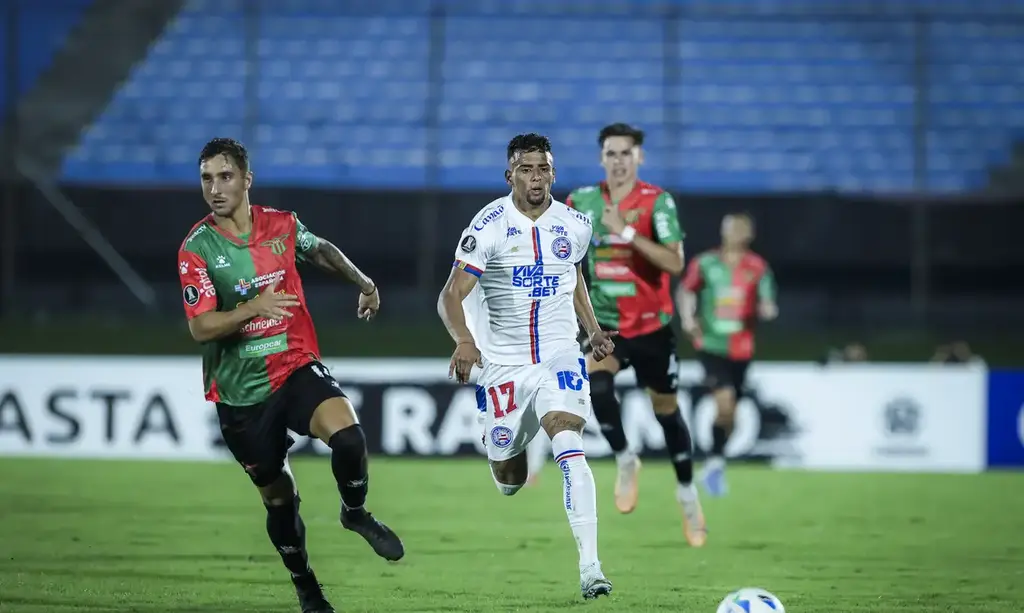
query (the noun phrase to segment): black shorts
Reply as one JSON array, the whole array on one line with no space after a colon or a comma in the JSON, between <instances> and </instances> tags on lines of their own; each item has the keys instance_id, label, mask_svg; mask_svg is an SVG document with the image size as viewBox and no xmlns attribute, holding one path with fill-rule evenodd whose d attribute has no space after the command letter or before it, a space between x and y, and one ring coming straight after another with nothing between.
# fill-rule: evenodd
<instances>
[{"instance_id":1,"label":"black shorts","mask_svg":"<svg viewBox=\"0 0 1024 613\"><path fill-rule=\"evenodd\" d=\"M734 360L723 356L702 351L697 351L697 357L704 370L705 375L704 384L712 391L725 388L732 388L738 398L741 394L746 381L746 375L750 362L746 360Z\"/></svg>"},{"instance_id":2,"label":"black shorts","mask_svg":"<svg viewBox=\"0 0 1024 613\"><path fill-rule=\"evenodd\" d=\"M677 351L676 335L669 324L651 333L630 338L617 337L613 338L615 345L613 356L618 360L621 369L633 368L638 388L649 389L655 393L669 394L677 392L678 380ZM606 330L614 329L602 326Z\"/></svg>"},{"instance_id":3,"label":"black shorts","mask_svg":"<svg viewBox=\"0 0 1024 613\"><path fill-rule=\"evenodd\" d=\"M314 412L321 403L330 398L346 397L335 380L320 362L311 362L294 371L279 389L263 402L248 406L234 406L217 403L217 414L225 444L234 457L245 470L255 485L261 487L271 484L281 474L289 449L295 442L288 433L289 429L303 436L310 436L310 422Z\"/></svg>"}]
</instances>

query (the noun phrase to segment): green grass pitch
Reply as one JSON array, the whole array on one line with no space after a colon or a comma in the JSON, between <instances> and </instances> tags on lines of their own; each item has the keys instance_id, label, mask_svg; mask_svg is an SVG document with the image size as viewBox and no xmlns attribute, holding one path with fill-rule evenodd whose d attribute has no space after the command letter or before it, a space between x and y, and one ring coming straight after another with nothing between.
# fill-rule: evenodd
<instances>
[{"instance_id":1,"label":"green grass pitch","mask_svg":"<svg viewBox=\"0 0 1024 613\"><path fill-rule=\"evenodd\" d=\"M618 515L612 501L613 463L593 461L599 488L600 551L605 571L616 589L610 598L586 604L579 595L576 551L561 503L559 473L549 463L538 485L506 499L495 490L484 460L400 460L376 458L371 461L370 510L396 530L406 542L407 558L394 565L377 558L360 538L341 529L337 520L338 496L325 459L295 461L313 565L335 607L346 612L519 611L714 612L717 603L732 587L761 586L779 595L791 613L874 612L882 613L999 612L1018 610L1024 578L1024 474L994 473L972 476L824 474L735 467L731 471L731 496L704 502L710 533L705 549L689 549L682 538L669 467L662 462L648 461L642 475L640 505L631 516ZM243 471L229 463L198 463L1 459L0 468L0 613L293 613L298 610L289 580L264 532L264 512Z\"/></svg>"}]
</instances>

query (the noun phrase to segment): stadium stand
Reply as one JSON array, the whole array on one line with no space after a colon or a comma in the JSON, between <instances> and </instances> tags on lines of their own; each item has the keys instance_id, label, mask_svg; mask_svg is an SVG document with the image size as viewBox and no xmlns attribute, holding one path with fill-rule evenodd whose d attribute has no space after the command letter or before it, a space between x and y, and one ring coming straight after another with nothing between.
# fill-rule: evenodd
<instances>
[{"instance_id":1,"label":"stadium stand","mask_svg":"<svg viewBox=\"0 0 1024 613\"><path fill-rule=\"evenodd\" d=\"M22 0L17 12L17 22L15 26L17 33L17 70L15 91L8 91L8 79L0 79L0 109L5 111L10 107L11 101L28 90L42 71L49 65L54 55L93 0L46 0L38 2L29 2ZM0 46L0 66L8 67L8 46L5 40Z\"/></svg>"},{"instance_id":2,"label":"stadium stand","mask_svg":"<svg viewBox=\"0 0 1024 613\"><path fill-rule=\"evenodd\" d=\"M195 153L211 135L237 136L250 144L261 183L278 185L485 188L500 186L504 146L516 131L537 130L553 137L562 188L598 178L595 135L601 125L618 120L636 123L649 132L647 179L684 190L721 192L824 190L854 191L965 190L985 186L989 167L1006 161L1024 128L1024 1L953 0L904 2L902 12L879 9L894 4L734 0L716 3L717 11L697 11L694 2L676 2L675 13L656 12L644 1L608 3L622 14L588 16L579 3L526 0L443 2L379 0L371 4L318 0L278 0L247 20L241 0L191 0L66 158L62 174L66 181L169 184L195 181Z\"/></svg>"}]
</instances>

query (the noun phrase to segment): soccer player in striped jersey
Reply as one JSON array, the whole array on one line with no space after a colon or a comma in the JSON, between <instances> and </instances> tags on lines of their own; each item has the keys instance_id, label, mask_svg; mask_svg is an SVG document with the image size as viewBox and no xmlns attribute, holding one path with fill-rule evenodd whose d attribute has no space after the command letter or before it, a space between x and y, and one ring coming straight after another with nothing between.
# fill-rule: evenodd
<instances>
[{"instance_id":1,"label":"soccer player in striped jersey","mask_svg":"<svg viewBox=\"0 0 1024 613\"><path fill-rule=\"evenodd\" d=\"M612 585L604 576L598 556L596 491L593 476L584 453L581 434L591 411L588 374L577 340L580 321L588 332L596 361L614 351L613 332L599 328L579 266L591 238L591 225L584 216L550 197L555 172L549 139L533 133L514 137L508 145L505 177L512 193L487 205L473 218L456 247L454 266L438 300L438 311L456 345L449 372L461 383L468 382L473 365L482 367L477 382L477 398L485 423L484 440L493 478L500 493L513 496L525 483L528 472L526 448L541 428L551 439L552 454L563 475L563 503L578 548L580 587L585 600L611 593Z\"/></svg>"},{"instance_id":2,"label":"soccer player in striped jersey","mask_svg":"<svg viewBox=\"0 0 1024 613\"><path fill-rule=\"evenodd\" d=\"M676 337L670 324L674 312L670 277L683 271L683 234L672 194L637 177L643 157L644 132L621 122L604 127L597 138L607 179L599 184L579 188L571 194L567 203L594 220L595 231L588 258L591 297L601 326L620 332L613 355L600 363L590 362L593 406L602 431L616 457L618 472L615 488L615 503L621 513L631 513L638 502L640 459L628 445L622 422L620 405L615 393L613 379L618 370L633 368L638 386L648 392L657 421L662 429L676 478L675 494L682 511L683 531L690 546L699 547L706 543L706 522L693 480L692 437L678 407Z\"/></svg>"},{"instance_id":3,"label":"soccer player in striped jersey","mask_svg":"<svg viewBox=\"0 0 1024 613\"><path fill-rule=\"evenodd\" d=\"M736 404L744 389L747 371L755 352L754 331L758 320L771 321L777 317L776 285L773 273L766 260L749 248L754 236L754 220L747 214L730 214L723 218L721 230L722 242L720 247L700 254L692 260L678 290L683 329L690 336L705 373L705 383L714 396L717 412L712 431L713 438L712 449L703 471L702 480L708 492L714 496L723 496L728 490L725 475L725 447L733 428Z\"/></svg>"},{"instance_id":4,"label":"soccer player in striped jersey","mask_svg":"<svg viewBox=\"0 0 1024 613\"><path fill-rule=\"evenodd\" d=\"M211 139L198 157L203 196L212 212L193 227L178 251L178 268L184 307L192 337L203 346L203 377L206 400L215 403L225 444L259 492L266 508L266 531L292 578L303 613L334 613L308 561L298 490L287 461L289 447L294 443L287 430L322 440L332 450L331 467L340 494L341 526L362 536L380 557L394 561L404 557L404 546L397 535L365 510L368 478L365 437L352 405L320 360L320 352L296 264L306 263L359 286L358 317L369 320L380 307L378 287L333 244L311 233L292 212L250 205L248 191L253 179L245 146L231 139Z\"/></svg>"}]
</instances>

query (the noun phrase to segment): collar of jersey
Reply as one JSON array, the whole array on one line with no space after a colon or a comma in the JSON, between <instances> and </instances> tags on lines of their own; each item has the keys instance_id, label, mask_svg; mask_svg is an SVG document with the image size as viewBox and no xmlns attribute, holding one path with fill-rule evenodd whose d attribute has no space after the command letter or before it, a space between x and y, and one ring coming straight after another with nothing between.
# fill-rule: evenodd
<instances>
[{"instance_id":1,"label":"collar of jersey","mask_svg":"<svg viewBox=\"0 0 1024 613\"><path fill-rule=\"evenodd\" d=\"M228 232L227 232L217 225L214 219L213 213L209 214L206 219L208 225L212 226L213 230L226 239L237 245L244 246L250 245L256 232L256 228L258 212L258 207L254 205L250 205L252 221L252 226L245 240Z\"/></svg>"},{"instance_id":2,"label":"collar of jersey","mask_svg":"<svg viewBox=\"0 0 1024 613\"><path fill-rule=\"evenodd\" d=\"M650 186L638 178L634 184L634 188L616 203L612 203L610 193L610 188L606 180L599 183L599 188L602 195L606 202L619 206L631 199L639 193L642 189Z\"/></svg>"},{"instance_id":3,"label":"collar of jersey","mask_svg":"<svg viewBox=\"0 0 1024 613\"><path fill-rule=\"evenodd\" d=\"M517 208L512 198L512 194L511 192L504 198L506 208L524 222L532 226L537 225L552 209L558 202L552 195L551 197L551 204L547 210L536 220L533 220L528 217Z\"/></svg>"}]
</instances>

